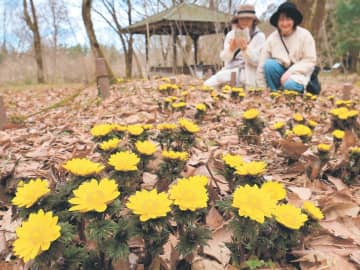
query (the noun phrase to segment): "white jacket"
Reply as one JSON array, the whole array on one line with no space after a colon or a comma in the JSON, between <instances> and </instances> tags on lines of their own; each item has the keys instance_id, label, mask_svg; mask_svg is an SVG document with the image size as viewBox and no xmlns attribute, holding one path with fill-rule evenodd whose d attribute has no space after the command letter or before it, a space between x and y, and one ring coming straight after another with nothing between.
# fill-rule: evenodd
<instances>
[{"instance_id":1,"label":"white jacket","mask_svg":"<svg viewBox=\"0 0 360 270\"><path fill-rule=\"evenodd\" d=\"M248 45L246 50L239 53L244 57L245 63L245 69L241 70L240 77L240 81L245 83L246 86L255 87L256 85L256 73L259 62L261 51L266 39L264 33L260 29L256 27L255 31L257 33L252 39ZM224 50L220 52L220 57L225 63L225 69L227 64L231 62L234 56L234 52L230 51L230 39L234 38L235 32L236 31L232 30L225 36L224 46Z\"/></svg>"},{"instance_id":2,"label":"white jacket","mask_svg":"<svg viewBox=\"0 0 360 270\"><path fill-rule=\"evenodd\" d=\"M309 31L299 26L296 29L290 36L282 37L290 54L290 58L282 42L278 31L274 31L268 38L262 52L257 74L257 84L262 87L266 87L266 84L264 72L264 63L269 58L275 59L290 72L290 79L306 87L309 81L317 60L315 43L314 39ZM294 63L290 68L291 62Z\"/></svg>"}]
</instances>

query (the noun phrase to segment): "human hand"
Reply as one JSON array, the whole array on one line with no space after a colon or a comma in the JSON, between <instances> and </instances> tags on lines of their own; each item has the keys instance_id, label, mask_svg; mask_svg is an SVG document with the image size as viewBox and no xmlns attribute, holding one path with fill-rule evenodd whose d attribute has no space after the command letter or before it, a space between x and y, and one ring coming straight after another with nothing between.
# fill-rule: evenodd
<instances>
[{"instance_id":1,"label":"human hand","mask_svg":"<svg viewBox=\"0 0 360 270\"><path fill-rule=\"evenodd\" d=\"M232 38L231 38L229 42L229 50L232 52L234 52L238 47L236 43L236 40Z\"/></svg>"},{"instance_id":2,"label":"human hand","mask_svg":"<svg viewBox=\"0 0 360 270\"><path fill-rule=\"evenodd\" d=\"M291 74L289 73L291 72L286 71L281 77L280 81L282 86L283 85L285 84L285 83L289 78Z\"/></svg>"},{"instance_id":3,"label":"human hand","mask_svg":"<svg viewBox=\"0 0 360 270\"><path fill-rule=\"evenodd\" d=\"M245 51L247 47L247 41L243 38L238 38L237 40L237 44L239 48L243 51Z\"/></svg>"}]
</instances>

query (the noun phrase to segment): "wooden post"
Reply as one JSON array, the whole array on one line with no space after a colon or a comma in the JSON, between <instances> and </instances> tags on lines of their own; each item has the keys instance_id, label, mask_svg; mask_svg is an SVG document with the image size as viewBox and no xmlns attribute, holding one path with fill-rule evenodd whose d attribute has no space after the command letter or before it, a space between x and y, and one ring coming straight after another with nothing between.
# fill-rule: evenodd
<instances>
[{"instance_id":1,"label":"wooden post","mask_svg":"<svg viewBox=\"0 0 360 270\"><path fill-rule=\"evenodd\" d=\"M96 58L96 77L99 94L103 99L105 99L110 96L110 83L108 74L106 66L105 59L103 58Z\"/></svg>"},{"instance_id":2,"label":"wooden post","mask_svg":"<svg viewBox=\"0 0 360 270\"><path fill-rule=\"evenodd\" d=\"M196 66L198 63L198 44L199 36L195 35L197 36L192 36L193 43L194 49L194 62Z\"/></svg>"},{"instance_id":3,"label":"wooden post","mask_svg":"<svg viewBox=\"0 0 360 270\"><path fill-rule=\"evenodd\" d=\"M0 129L4 128L4 127L7 123L7 118L6 114L5 107L4 103L3 98L4 97L0 96Z\"/></svg>"},{"instance_id":4,"label":"wooden post","mask_svg":"<svg viewBox=\"0 0 360 270\"><path fill-rule=\"evenodd\" d=\"M234 87L235 85L236 87L236 72L231 72L230 86Z\"/></svg>"},{"instance_id":5,"label":"wooden post","mask_svg":"<svg viewBox=\"0 0 360 270\"><path fill-rule=\"evenodd\" d=\"M351 98L351 90L353 89L353 85L350 83L345 83L343 86L343 94L342 99L345 100L350 100Z\"/></svg>"},{"instance_id":6,"label":"wooden post","mask_svg":"<svg viewBox=\"0 0 360 270\"><path fill-rule=\"evenodd\" d=\"M145 34L145 44L146 60L146 65L148 65L149 61L149 39L147 34Z\"/></svg>"},{"instance_id":7,"label":"wooden post","mask_svg":"<svg viewBox=\"0 0 360 270\"><path fill-rule=\"evenodd\" d=\"M171 35L172 34L173 56L173 73L176 74L177 72L177 56L176 39L177 38L175 26L172 27L172 31Z\"/></svg>"}]
</instances>

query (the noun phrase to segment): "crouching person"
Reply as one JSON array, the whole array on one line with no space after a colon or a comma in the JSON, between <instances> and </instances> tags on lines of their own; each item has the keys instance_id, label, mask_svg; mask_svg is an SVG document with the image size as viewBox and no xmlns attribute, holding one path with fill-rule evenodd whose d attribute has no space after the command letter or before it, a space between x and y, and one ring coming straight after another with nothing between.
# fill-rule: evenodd
<instances>
[{"instance_id":1,"label":"crouching person","mask_svg":"<svg viewBox=\"0 0 360 270\"><path fill-rule=\"evenodd\" d=\"M256 83L256 72L261 50L265 41L265 36L257 26L259 21L256 16L254 6L250 5L241 5L232 20L233 26L231 31L226 36L224 43L224 48L220 55L221 59L225 62L224 68L207 80L204 84L216 88L222 85L227 84L231 81L231 73L236 72L236 84L238 85L255 87Z\"/></svg>"},{"instance_id":2,"label":"crouching person","mask_svg":"<svg viewBox=\"0 0 360 270\"><path fill-rule=\"evenodd\" d=\"M257 75L257 86L270 88L271 91L276 91L280 89L292 90L303 93L309 81L317 61L315 42L310 32L299 26L302 22L303 16L293 3L284 2L270 18L270 23L277 28L267 39L261 54Z\"/></svg>"}]
</instances>

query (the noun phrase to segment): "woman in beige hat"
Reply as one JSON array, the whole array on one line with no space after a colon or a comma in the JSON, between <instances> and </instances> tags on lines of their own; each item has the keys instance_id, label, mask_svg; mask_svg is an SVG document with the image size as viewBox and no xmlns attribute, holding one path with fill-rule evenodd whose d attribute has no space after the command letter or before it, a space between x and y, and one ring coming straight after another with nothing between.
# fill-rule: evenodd
<instances>
[{"instance_id":1,"label":"woman in beige hat","mask_svg":"<svg viewBox=\"0 0 360 270\"><path fill-rule=\"evenodd\" d=\"M265 40L265 36L257 26L259 21L255 13L255 9L253 5L241 5L232 19L233 29L226 35L224 43L224 49L220 54L221 59L225 62L224 68L207 80L204 84L213 87L218 87L231 81L231 72L236 72L237 84L238 85L254 87L256 83L256 74L260 53Z\"/></svg>"}]
</instances>

